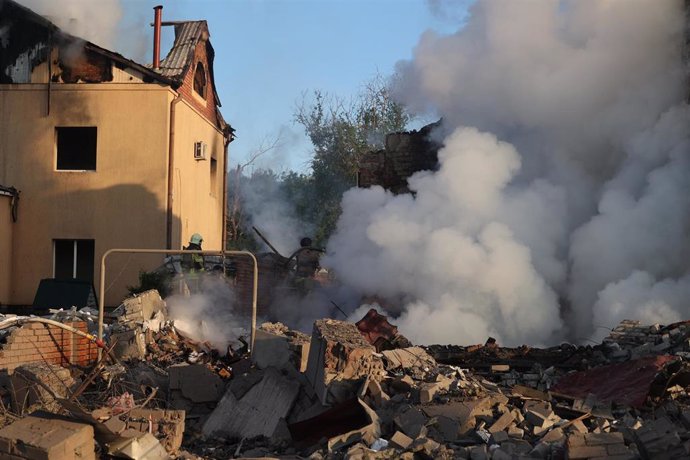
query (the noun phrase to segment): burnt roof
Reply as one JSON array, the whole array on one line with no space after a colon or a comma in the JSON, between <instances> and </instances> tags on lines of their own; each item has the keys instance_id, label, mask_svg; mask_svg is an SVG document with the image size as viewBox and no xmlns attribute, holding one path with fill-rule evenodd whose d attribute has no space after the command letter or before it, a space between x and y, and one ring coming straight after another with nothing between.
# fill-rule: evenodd
<instances>
[{"instance_id":1,"label":"burnt roof","mask_svg":"<svg viewBox=\"0 0 690 460\"><path fill-rule=\"evenodd\" d=\"M162 61L159 69L153 69L150 64L143 65L125 57L118 53L99 46L93 43L67 33L46 18L13 0L0 0L0 26L4 22L19 17L46 29L52 36L56 36L65 40L78 42L83 44L84 48L107 57L114 61L138 71L151 79L171 86L176 89L182 84L187 71L193 62L195 48L200 41L205 40L207 49L209 72L217 106L221 105L215 86L213 70L213 58L215 53L208 39L208 26L206 20L166 22L165 25L173 25L175 29L175 40L171 49Z\"/></svg>"},{"instance_id":2,"label":"burnt roof","mask_svg":"<svg viewBox=\"0 0 690 460\"><path fill-rule=\"evenodd\" d=\"M105 56L119 63L136 70L153 79L165 84L172 85L174 82L170 79L160 74L145 66L125 57L118 53L111 51L78 37L65 32L49 20L30 9L19 4L13 0L0 0L0 26L4 23L11 26L14 19L20 17L24 20L34 24L46 30L51 37L55 37L56 41L60 40L82 44L84 48Z\"/></svg>"}]
</instances>

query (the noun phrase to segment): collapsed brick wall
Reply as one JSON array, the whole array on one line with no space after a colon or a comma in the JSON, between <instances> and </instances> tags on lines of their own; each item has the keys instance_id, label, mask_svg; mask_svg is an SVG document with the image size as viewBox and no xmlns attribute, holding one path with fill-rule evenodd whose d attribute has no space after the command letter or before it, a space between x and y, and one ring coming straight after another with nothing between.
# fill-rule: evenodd
<instances>
[{"instance_id":1,"label":"collapsed brick wall","mask_svg":"<svg viewBox=\"0 0 690 460\"><path fill-rule=\"evenodd\" d=\"M94 362L98 356L98 347L87 339L55 326L39 323L27 323L12 332L7 339L6 343L0 348L0 369L12 370L21 365L36 362L43 362L65 366L69 365L84 366ZM87 325L82 320L65 324L87 333Z\"/></svg>"},{"instance_id":2,"label":"collapsed brick wall","mask_svg":"<svg viewBox=\"0 0 690 460\"><path fill-rule=\"evenodd\" d=\"M363 187L378 185L395 193L408 193L407 179L416 172L424 170L436 170L438 166L438 151L441 145L432 139L431 134L434 129L440 126L440 121L424 127L418 131L413 131L387 134L384 149L365 154L359 164L358 186Z\"/></svg>"}]
</instances>

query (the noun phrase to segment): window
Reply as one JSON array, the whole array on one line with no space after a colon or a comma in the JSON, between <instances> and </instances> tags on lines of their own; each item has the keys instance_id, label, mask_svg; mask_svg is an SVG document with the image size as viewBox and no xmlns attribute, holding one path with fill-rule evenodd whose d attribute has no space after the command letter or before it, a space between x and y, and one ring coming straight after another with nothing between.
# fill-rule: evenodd
<instances>
[{"instance_id":1,"label":"window","mask_svg":"<svg viewBox=\"0 0 690 460\"><path fill-rule=\"evenodd\" d=\"M57 160L56 165L56 170L96 170L96 161L97 127L56 127Z\"/></svg>"},{"instance_id":2,"label":"window","mask_svg":"<svg viewBox=\"0 0 690 460\"><path fill-rule=\"evenodd\" d=\"M216 198L217 192L217 160L215 156L216 155L212 155L210 162L210 195Z\"/></svg>"},{"instance_id":3,"label":"window","mask_svg":"<svg viewBox=\"0 0 690 460\"><path fill-rule=\"evenodd\" d=\"M206 75L205 70L203 64L200 62L197 64L194 76L194 84L193 82L194 91L203 98L205 99L206 95Z\"/></svg>"},{"instance_id":4,"label":"window","mask_svg":"<svg viewBox=\"0 0 690 460\"><path fill-rule=\"evenodd\" d=\"M84 281L93 282L94 267L94 249L95 245L94 240L78 240L56 239L54 242L54 269L53 277L57 279L78 279Z\"/></svg>"}]
</instances>

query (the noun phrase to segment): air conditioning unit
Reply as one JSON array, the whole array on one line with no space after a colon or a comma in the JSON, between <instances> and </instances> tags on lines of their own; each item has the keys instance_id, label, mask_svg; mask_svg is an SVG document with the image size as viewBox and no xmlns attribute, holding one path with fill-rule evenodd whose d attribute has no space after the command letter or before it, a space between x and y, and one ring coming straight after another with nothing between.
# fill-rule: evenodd
<instances>
[{"instance_id":1,"label":"air conditioning unit","mask_svg":"<svg viewBox=\"0 0 690 460\"><path fill-rule=\"evenodd\" d=\"M194 147L194 159L197 160L205 160L206 156L207 144L202 141L198 141L200 142L195 142Z\"/></svg>"}]
</instances>

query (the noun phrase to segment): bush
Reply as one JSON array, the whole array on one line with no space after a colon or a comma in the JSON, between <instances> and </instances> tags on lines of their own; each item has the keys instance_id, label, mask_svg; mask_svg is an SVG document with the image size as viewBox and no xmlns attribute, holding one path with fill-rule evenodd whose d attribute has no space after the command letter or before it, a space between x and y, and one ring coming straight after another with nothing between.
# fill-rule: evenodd
<instances>
[{"instance_id":1,"label":"bush","mask_svg":"<svg viewBox=\"0 0 690 460\"><path fill-rule=\"evenodd\" d=\"M163 299L170 294L171 289L170 284L171 277L168 273L160 272L152 272L140 271L139 276L139 286L128 286L127 288L130 294L138 294L153 289L157 290Z\"/></svg>"}]
</instances>

